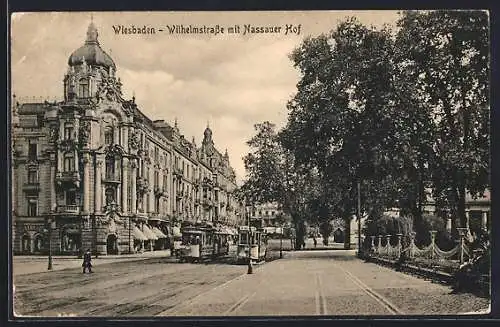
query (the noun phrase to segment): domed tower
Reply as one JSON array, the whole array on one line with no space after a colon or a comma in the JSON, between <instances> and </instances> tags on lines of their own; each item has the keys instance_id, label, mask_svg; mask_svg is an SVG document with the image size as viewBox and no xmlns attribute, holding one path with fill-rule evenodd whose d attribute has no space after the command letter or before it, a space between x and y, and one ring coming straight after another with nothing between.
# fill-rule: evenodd
<instances>
[{"instance_id":1,"label":"domed tower","mask_svg":"<svg viewBox=\"0 0 500 327\"><path fill-rule=\"evenodd\" d=\"M95 97L100 83L105 80L110 79L116 82L115 77L116 65L110 56L100 47L98 39L98 32L93 22L91 22L88 27L86 40L83 46L74 51L70 56L68 60L68 70L64 78L64 87L65 99L68 101L78 99Z\"/></svg>"}]
</instances>

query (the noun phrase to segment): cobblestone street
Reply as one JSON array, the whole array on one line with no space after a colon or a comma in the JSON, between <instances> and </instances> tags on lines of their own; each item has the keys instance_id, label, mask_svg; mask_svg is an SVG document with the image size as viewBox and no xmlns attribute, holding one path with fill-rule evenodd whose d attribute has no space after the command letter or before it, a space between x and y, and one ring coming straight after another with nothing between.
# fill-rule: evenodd
<instances>
[{"instance_id":1,"label":"cobblestone street","mask_svg":"<svg viewBox=\"0 0 500 327\"><path fill-rule=\"evenodd\" d=\"M15 277L15 311L18 315L43 316L71 315L78 316L228 316L281 315L393 315L416 314L453 314L484 310L489 306L489 300L468 294L452 294L449 287L404 274L370 263L366 263L356 258L353 251L317 251L287 252L284 259L268 262L254 267L254 274L247 274L247 266L231 264L230 259L224 262L205 264L178 264L174 258L151 258L139 261L125 261L102 264L95 269L95 273L83 275L79 269L68 269L46 273L28 274Z\"/></svg>"}]
</instances>

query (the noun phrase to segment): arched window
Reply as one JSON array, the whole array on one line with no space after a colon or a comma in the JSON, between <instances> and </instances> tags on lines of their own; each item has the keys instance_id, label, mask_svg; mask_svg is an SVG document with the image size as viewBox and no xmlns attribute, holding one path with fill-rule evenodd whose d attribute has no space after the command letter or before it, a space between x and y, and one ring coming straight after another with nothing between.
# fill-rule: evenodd
<instances>
[{"instance_id":1,"label":"arched window","mask_svg":"<svg viewBox=\"0 0 500 327\"><path fill-rule=\"evenodd\" d=\"M108 125L105 129L104 134L105 144L108 145L114 144L114 132L113 127L109 126Z\"/></svg>"},{"instance_id":2,"label":"arched window","mask_svg":"<svg viewBox=\"0 0 500 327\"><path fill-rule=\"evenodd\" d=\"M79 97L85 98L89 97L89 85L87 80L85 79L80 79L79 84L79 91L78 93Z\"/></svg>"}]
</instances>

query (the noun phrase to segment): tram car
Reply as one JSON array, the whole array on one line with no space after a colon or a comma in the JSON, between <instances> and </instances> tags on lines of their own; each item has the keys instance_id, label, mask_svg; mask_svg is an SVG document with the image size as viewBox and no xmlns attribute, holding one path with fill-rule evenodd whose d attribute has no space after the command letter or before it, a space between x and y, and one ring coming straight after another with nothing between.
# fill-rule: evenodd
<instances>
[{"instance_id":1,"label":"tram car","mask_svg":"<svg viewBox=\"0 0 500 327\"><path fill-rule=\"evenodd\" d=\"M265 260L267 253L267 235L262 229L258 229L254 227L244 226L240 226L238 230L238 242L237 259L237 263L248 263L249 259L253 262L259 262Z\"/></svg>"},{"instance_id":2,"label":"tram car","mask_svg":"<svg viewBox=\"0 0 500 327\"><path fill-rule=\"evenodd\" d=\"M214 244L214 256L216 257L225 256L229 254L231 240L232 236L232 232L227 228L226 227L222 226L215 229Z\"/></svg>"},{"instance_id":3,"label":"tram car","mask_svg":"<svg viewBox=\"0 0 500 327\"><path fill-rule=\"evenodd\" d=\"M209 226L189 226L181 228L182 236L182 244L180 249L179 262L200 262L212 258L214 253L214 239L215 231L213 227Z\"/></svg>"}]
</instances>

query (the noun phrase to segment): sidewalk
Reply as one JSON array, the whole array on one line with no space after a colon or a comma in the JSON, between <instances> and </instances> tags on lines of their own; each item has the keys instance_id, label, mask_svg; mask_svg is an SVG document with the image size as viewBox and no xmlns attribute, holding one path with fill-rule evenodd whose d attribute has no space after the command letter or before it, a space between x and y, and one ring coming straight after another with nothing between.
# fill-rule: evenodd
<instances>
[{"instance_id":1,"label":"sidewalk","mask_svg":"<svg viewBox=\"0 0 500 327\"><path fill-rule=\"evenodd\" d=\"M50 273L47 269L48 265L48 256L13 256L12 267L12 272L13 276L45 272ZM117 262L143 260L158 257L170 257L170 250L164 250L160 251L148 251L143 253L116 255L102 255L97 258L93 257L92 260L92 265L96 267L102 264ZM81 268L82 259L75 256L52 256L52 271L75 268Z\"/></svg>"}]
</instances>

